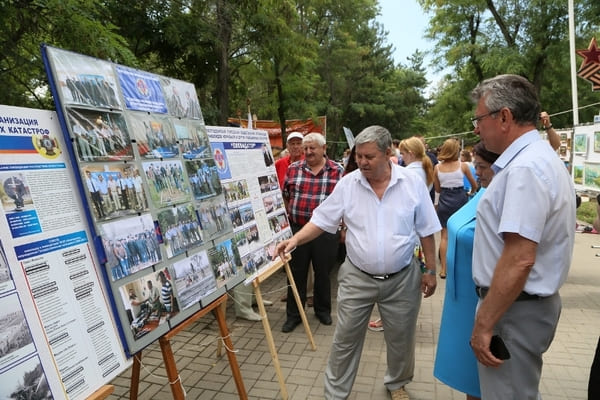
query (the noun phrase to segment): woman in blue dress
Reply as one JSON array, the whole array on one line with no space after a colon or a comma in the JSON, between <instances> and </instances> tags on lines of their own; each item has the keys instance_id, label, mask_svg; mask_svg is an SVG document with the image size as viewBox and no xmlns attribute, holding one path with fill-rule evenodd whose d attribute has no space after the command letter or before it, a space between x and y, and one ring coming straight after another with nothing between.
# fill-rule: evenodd
<instances>
[{"instance_id":1,"label":"woman in blue dress","mask_svg":"<svg viewBox=\"0 0 600 400\"><path fill-rule=\"evenodd\" d=\"M434 368L434 376L441 381L451 387L466 394L468 400L480 399L480 392L477 368L477 361L470 347L469 342L473 326L475 311L478 299L472 277L472 261L473 241L477 204L485 189L481 189L471 200L450 217L448 221L447 280L437 351ZM474 164L481 188L487 188L494 175L491 166L500 155L486 151L481 142L474 146Z\"/></svg>"}]
</instances>

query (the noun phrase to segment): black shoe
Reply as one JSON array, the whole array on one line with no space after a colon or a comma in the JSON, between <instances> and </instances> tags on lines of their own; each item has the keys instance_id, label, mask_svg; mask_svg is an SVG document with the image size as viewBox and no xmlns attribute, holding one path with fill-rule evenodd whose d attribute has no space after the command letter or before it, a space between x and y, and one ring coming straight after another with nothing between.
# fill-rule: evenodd
<instances>
[{"instance_id":1,"label":"black shoe","mask_svg":"<svg viewBox=\"0 0 600 400\"><path fill-rule=\"evenodd\" d=\"M317 315L317 317L322 324L328 326L332 324L332 319L330 315Z\"/></svg>"},{"instance_id":2,"label":"black shoe","mask_svg":"<svg viewBox=\"0 0 600 400\"><path fill-rule=\"evenodd\" d=\"M301 320L294 320L296 319L290 320L289 319L283 324L282 328L282 332L287 333L292 332L301 322Z\"/></svg>"}]
</instances>

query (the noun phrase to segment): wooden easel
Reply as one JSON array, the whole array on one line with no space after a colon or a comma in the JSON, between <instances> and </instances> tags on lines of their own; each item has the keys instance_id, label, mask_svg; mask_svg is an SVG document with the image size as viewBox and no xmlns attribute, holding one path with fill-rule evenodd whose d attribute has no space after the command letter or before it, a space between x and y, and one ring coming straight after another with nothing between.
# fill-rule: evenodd
<instances>
[{"instance_id":1,"label":"wooden easel","mask_svg":"<svg viewBox=\"0 0 600 400\"><path fill-rule=\"evenodd\" d=\"M267 279L274 273L278 271L283 265L285 269L305 330L311 344L312 351L316 351L316 347L300 297L288 262L292 257L288 255L284 263L280 260L272 265L268 268L260 273L252 282L255 291L257 303L262 320L263 327L265 332L267 341L278 379L283 400L288 400L288 395L278 356L269 322L265 308L260 288L260 284Z\"/></svg>"},{"instance_id":2,"label":"wooden easel","mask_svg":"<svg viewBox=\"0 0 600 400\"><path fill-rule=\"evenodd\" d=\"M211 311L214 313L218 324L221 337L225 344L232 374L235 382L240 399L247 400L247 395L234 351L229 351L233 346L226 323L225 313L221 305L227 302L227 294L224 294L209 305L200 310L165 334L159 338L159 342L164 361L168 379L174 400L184 400L185 394L181 382L170 343L170 339L186 328L191 324ZM140 370L141 364L142 350L134 355L131 379L130 394L130 400L136 400L138 395Z\"/></svg>"},{"instance_id":3,"label":"wooden easel","mask_svg":"<svg viewBox=\"0 0 600 400\"><path fill-rule=\"evenodd\" d=\"M88 397L87 396L86 400L101 400L106 399L109 395L113 393L114 389L114 385L103 385L97 390Z\"/></svg>"}]
</instances>

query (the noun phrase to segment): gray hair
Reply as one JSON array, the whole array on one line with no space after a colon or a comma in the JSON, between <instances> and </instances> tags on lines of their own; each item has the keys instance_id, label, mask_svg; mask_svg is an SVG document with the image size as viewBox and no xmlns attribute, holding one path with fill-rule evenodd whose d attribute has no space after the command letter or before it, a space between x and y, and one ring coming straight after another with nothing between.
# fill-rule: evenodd
<instances>
[{"instance_id":1,"label":"gray hair","mask_svg":"<svg viewBox=\"0 0 600 400\"><path fill-rule=\"evenodd\" d=\"M316 145L323 146L326 144L326 140L324 135L320 133L314 132L313 132L304 136L302 143L303 145L310 142L314 142L318 144Z\"/></svg>"},{"instance_id":2,"label":"gray hair","mask_svg":"<svg viewBox=\"0 0 600 400\"><path fill-rule=\"evenodd\" d=\"M392 140L390 132L385 128L381 126L376 125L372 125L362 130L355 139L355 146L371 142L375 142L379 150L385 153L392 145Z\"/></svg>"},{"instance_id":3,"label":"gray hair","mask_svg":"<svg viewBox=\"0 0 600 400\"><path fill-rule=\"evenodd\" d=\"M516 75L504 74L483 81L472 91L471 97L476 105L483 98L485 105L489 111L495 111L507 107L511 112L516 123L520 125L533 124L537 124L541 108L535 88L526 78Z\"/></svg>"}]
</instances>

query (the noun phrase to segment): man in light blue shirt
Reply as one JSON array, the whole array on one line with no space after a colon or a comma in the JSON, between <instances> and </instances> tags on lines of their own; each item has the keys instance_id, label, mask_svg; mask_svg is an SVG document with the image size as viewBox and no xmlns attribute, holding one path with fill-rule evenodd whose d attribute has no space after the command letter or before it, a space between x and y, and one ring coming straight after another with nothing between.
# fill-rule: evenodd
<instances>
[{"instance_id":1,"label":"man in light blue shirt","mask_svg":"<svg viewBox=\"0 0 600 400\"><path fill-rule=\"evenodd\" d=\"M428 298L436 289L435 267L436 263L434 233L440 231L441 227L423 180L416 174L390 162L392 139L388 130L379 126L372 126L363 130L355 139L356 159L359 169L343 177L330 195L314 210L311 220L290 239L279 244L276 250L282 257L297 246L313 239L325 231L334 234L343 220L342 229L347 229L346 236L347 257L338 274L338 300L337 323L325 377L325 399L345 399L350 395L357 372L368 323L373 308L376 303L383 321L387 350L387 368L384 383L394 399L409 399L404 387L414 376L416 322L421 302L421 293ZM422 272L414 255L415 243L419 237L426 259L426 270Z\"/></svg>"},{"instance_id":2,"label":"man in light blue shirt","mask_svg":"<svg viewBox=\"0 0 600 400\"><path fill-rule=\"evenodd\" d=\"M542 355L549 347L554 336L561 309L561 300L558 291L567 278L573 250L575 226L575 191L568 172L549 144L541 139L536 127L541 110L534 85L518 75L501 75L483 82L471 93L477 108L472 122L486 149L501 155L492 166L496 175L478 204L473 257L473 276L480 299L471 340L471 345L477 358L482 398L487 400L520 399L541 399L538 390L542 367ZM490 345L493 335L499 335L504 342L510 356L492 352Z\"/></svg>"}]
</instances>

